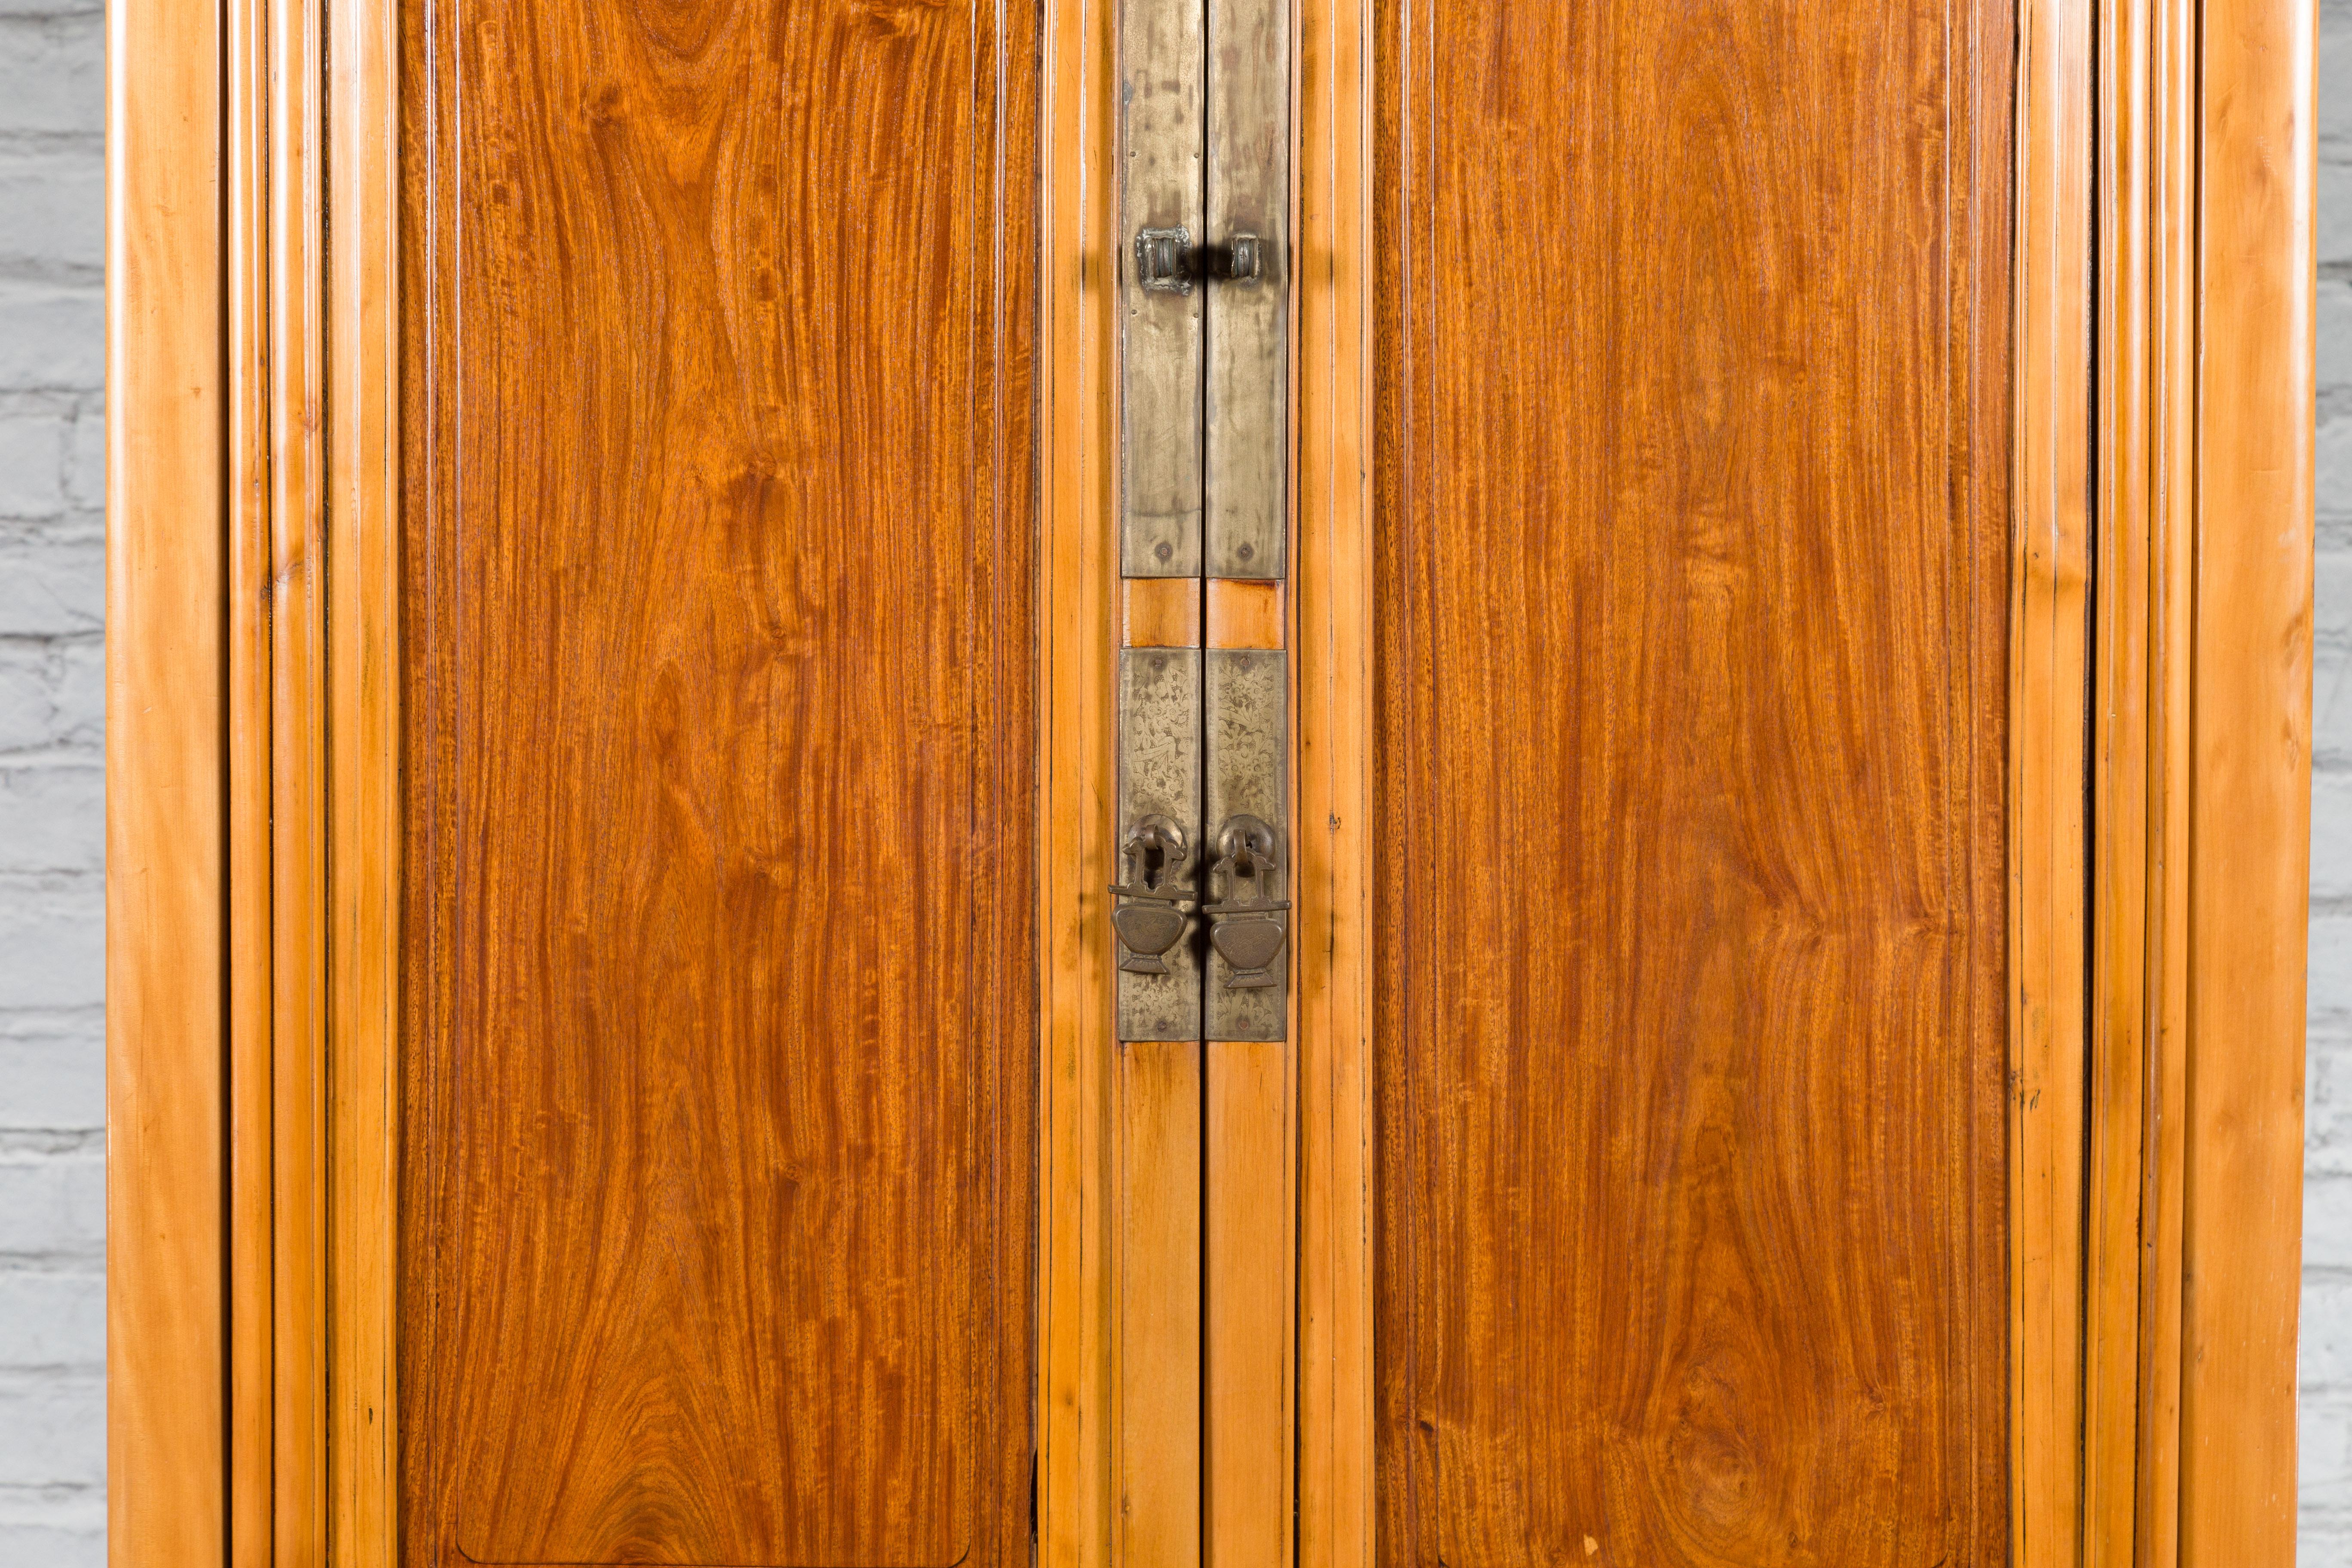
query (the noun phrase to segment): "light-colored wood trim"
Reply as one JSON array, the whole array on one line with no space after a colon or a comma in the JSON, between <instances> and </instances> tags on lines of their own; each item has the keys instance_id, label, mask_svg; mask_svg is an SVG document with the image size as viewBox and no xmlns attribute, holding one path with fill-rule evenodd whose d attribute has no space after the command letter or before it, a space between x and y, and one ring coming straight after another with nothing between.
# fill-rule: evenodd
<instances>
[{"instance_id":1,"label":"light-colored wood trim","mask_svg":"<svg viewBox=\"0 0 2352 1568\"><path fill-rule=\"evenodd\" d=\"M325 1026L326 658L323 465L324 238L320 139L323 89L320 8L284 3L268 7L268 590L259 607L269 626L269 757L265 787L269 815L268 880L270 1142L272 1542L278 1564L320 1561L325 1553L326 1229Z\"/></svg>"},{"instance_id":2,"label":"light-colored wood trim","mask_svg":"<svg viewBox=\"0 0 2352 1568\"><path fill-rule=\"evenodd\" d=\"M269 83L271 65L268 0L231 0L223 7L226 35L226 326L231 374L228 408L227 824L228 962L229 1442L230 1558L236 1568L268 1568L274 1549L275 1252L273 1228L273 1086L271 1068L270 800L268 790L239 787L239 781L268 777L271 736L270 342Z\"/></svg>"},{"instance_id":3,"label":"light-colored wood trim","mask_svg":"<svg viewBox=\"0 0 2352 1568\"><path fill-rule=\"evenodd\" d=\"M327 431L327 843L326 1180L325 1468L326 1557L337 1568L394 1568L397 1554L395 1391L401 837L398 179L398 8L377 0L332 0L322 11L329 30L328 208L335 216L325 283L330 420Z\"/></svg>"},{"instance_id":4,"label":"light-colored wood trim","mask_svg":"<svg viewBox=\"0 0 2352 1568\"><path fill-rule=\"evenodd\" d=\"M2177 1561L2181 1154L2185 1052L2189 621L2194 423L2193 77L2197 0L2102 0L2100 24L2097 530L2094 724L2089 1189L2086 1216L2084 1563L2104 1568L2172 1568Z\"/></svg>"},{"instance_id":5,"label":"light-colored wood trim","mask_svg":"<svg viewBox=\"0 0 2352 1568\"><path fill-rule=\"evenodd\" d=\"M1279 649L1286 646L1286 623L1285 584L1282 581L1210 578L1205 582L1205 646L1213 648Z\"/></svg>"},{"instance_id":6,"label":"light-colored wood trim","mask_svg":"<svg viewBox=\"0 0 2352 1568\"><path fill-rule=\"evenodd\" d=\"M2294 1404L2310 680L2312 8L2305 0L2106 0L2101 34L2097 686L2090 1196L2087 1230L2084 1562L2155 1568L2213 1561L2274 1566L2294 1561Z\"/></svg>"},{"instance_id":7,"label":"light-colored wood trim","mask_svg":"<svg viewBox=\"0 0 2352 1568\"><path fill-rule=\"evenodd\" d=\"M2083 1195L2088 756L2090 302L2094 17L2087 0L2028 0L2020 9L2012 358L2014 514L2010 665L2010 926L2012 1113L2011 1195L2012 1538L2019 1568L2055 1568L2078 1562L2081 1538L2082 1260L2079 1228Z\"/></svg>"},{"instance_id":8,"label":"light-colored wood trim","mask_svg":"<svg viewBox=\"0 0 2352 1568\"><path fill-rule=\"evenodd\" d=\"M2098 870L2092 886L2083 1478L2084 1563L2100 1568L2130 1568L2137 1551L2133 1524L2137 1508L2142 1137L2146 1116L2151 809L2149 599L2153 513L2147 294L2127 285L2148 267L2150 10L2130 0L2099 0L2098 111L2103 160L2098 170L2097 382L2097 505L2093 723L2093 857Z\"/></svg>"},{"instance_id":9,"label":"light-colored wood trim","mask_svg":"<svg viewBox=\"0 0 2352 1568\"><path fill-rule=\"evenodd\" d=\"M1298 68L1296 521L1292 589L1296 900L1293 953L1299 1106L1298 1560L1303 1568L1369 1568L1374 1557L1372 952L1372 325L1371 321L1373 0L1300 0Z\"/></svg>"},{"instance_id":10,"label":"light-colored wood trim","mask_svg":"<svg viewBox=\"0 0 2352 1568\"><path fill-rule=\"evenodd\" d=\"M327 1549L328 1196L326 1007L327 782L324 359L323 43L320 13L299 6L236 0L226 7L226 353L230 368L227 644L229 1247L230 1561L240 1568L323 1560Z\"/></svg>"},{"instance_id":11,"label":"light-colored wood trim","mask_svg":"<svg viewBox=\"0 0 2352 1568\"><path fill-rule=\"evenodd\" d=\"M1136 1041L1117 1044L1118 1140L1115 1146L1112 1328L1115 1521L1111 1559L1122 1568L1199 1568L1202 1559L1202 1259L1203 1047L1199 1041Z\"/></svg>"},{"instance_id":12,"label":"light-colored wood trim","mask_svg":"<svg viewBox=\"0 0 2352 1568\"><path fill-rule=\"evenodd\" d=\"M2181 1252L2186 1133L2188 930L2190 619L2193 572L2196 131L2193 115L2198 0L2153 0L2156 16L2147 26L2148 110L2144 168L2125 169L2144 190L2140 265L2118 281L2148 296L2128 319L2146 334L2145 377L2116 387L2119 397L2147 400L2129 461L2147 463L2145 524L2133 513L2121 526L2147 531L2147 595L2120 611L2147 619L2140 649L2102 651L2107 659L2145 654L2146 768L2144 912L2137 920L2142 952L2140 1300L2136 1347L2139 1363L2133 1535L2138 1568L2177 1568ZM2105 628L2120 636L2126 626L2121 618ZM2107 306L2120 323L2126 319L2114 300Z\"/></svg>"},{"instance_id":13,"label":"light-colored wood trim","mask_svg":"<svg viewBox=\"0 0 2352 1568\"><path fill-rule=\"evenodd\" d=\"M1289 1568L1294 1550L1294 1389L1296 1113L1293 1052L1286 1042L1212 1042L1206 1047L1203 1270L1203 1561L1209 1568Z\"/></svg>"},{"instance_id":14,"label":"light-colored wood trim","mask_svg":"<svg viewBox=\"0 0 2352 1568\"><path fill-rule=\"evenodd\" d=\"M1041 766L1039 789L1041 1210L1038 1293L1038 1557L1045 1568L1108 1568L1113 1528L1111 1369L1111 1002L1108 892L1110 870L1116 417L1112 368L1115 222L1112 0L1047 0L1042 33L1045 52L1040 103L1044 259L1038 380L1041 574L1038 593Z\"/></svg>"},{"instance_id":15,"label":"light-colored wood trim","mask_svg":"<svg viewBox=\"0 0 2352 1568\"><path fill-rule=\"evenodd\" d=\"M224 364L220 11L209 0L111 0L107 65L107 727L108 1514L110 1559L141 1568L223 1562L226 1545L225 1075L226 847L224 642L226 368Z\"/></svg>"},{"instance_id":16,"label":"light-colored wood trim","mask_svg":"<svg viewBox=\"0 0 2352 1568\"><path fill-rule=\"evenodd\" d=\"M1199 578L1129 578L1121 581L1121 647L1195 647L1202 646L1202 598Z\"/></svg>"},{"instance_id":17,"label":"light-colored wood trim","mask_svg":"<svg viewBox=\"0 0 2352 1568\"><path fill-rule=\"evenodd\" d=\"M2295 1341L2299 1286L2313 570L2314 255L2315 6L2307 0L2204 0L2199 86L2198 335L2189 852L2185 1212L2183 1235L2179 1556L2185 1564L2289 1565L2295 1552Z\"/></svg>"}]
</instances>

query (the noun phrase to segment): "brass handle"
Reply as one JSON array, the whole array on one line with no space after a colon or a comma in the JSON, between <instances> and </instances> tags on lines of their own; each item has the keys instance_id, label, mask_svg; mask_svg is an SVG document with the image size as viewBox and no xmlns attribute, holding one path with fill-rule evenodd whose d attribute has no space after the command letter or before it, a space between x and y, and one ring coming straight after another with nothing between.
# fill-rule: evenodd
<instances>
[{"instance_id":1,"label":"brass handle","mask_svg":"<svg viewBox=\"0 0 2352 1568\"><path fill-rule=\"evenodd\" d=\"M1225 244L1194 247L1186 226L1139 229L1133 243L1137 280L1146 291L1191 294L1195 279L1248 284L1256 282L1264 274L1263 246L1258 235L1236 231Z\"/></svg>"},{"instance_id":2,"label":"brass handle","mask_svg":"<svg viewBox=\"0 0 2352 1568\"><path fill-rule=\"evenodd\" d=\"M1121 849L1126 883L1112 885L1110 891L1123 901L1113 910L1112 924L1124 949L1118 967L1131 973L1163 975L1171 973L1162 956L1182 935L1188 922L1185 908L1196 900L1181 879L1189 859L1189 840L1181 826L1163 815L1144 816L1132 827Z\"/></svg>"},{"instance_id":3,"label":"brass handle","mask_svg":"<svg viewBox=\"0 0 2352 1568\"><path fill-rule=\"evenodd\" d=\"M1279 869L1276 834L1270 825L1255 816L1243 814L1230 817L1221 828L1217 843L1220 857L1209 874L1212 893L1223 892L1220 902L1201 906L1212 921L1211 942L1233 970L1225 983L1229 989L1271 988L1277 984L1271 968L1284 949L1288 900L1275 898Z\"/></svg>"},{"instance_id":4,"label":"brass handle","mask_svg":"<svg viewBox=\"0 0 2352 1568\"><path fill-rule=\"evenodd\" d=\"M1245 232L1236 232L1223 249L1222 263L1218 274L1225 282L1254 283L1262 276L1263 267L1261 242L1256 235Z\"/></svg>"},{"instance_id":5,"label":"brass handle","mask_svg":"<svg viewBox=\"0 0 2352 1568\"><path fill-rule=\"evenodd\" d=\"M1138 280L1146 291L1190 294L1193 285L1190 275L1191 237L1189 229L1180 226L1165 228L1142 228L1133 241Z\"/></svg>"}]
</instances>

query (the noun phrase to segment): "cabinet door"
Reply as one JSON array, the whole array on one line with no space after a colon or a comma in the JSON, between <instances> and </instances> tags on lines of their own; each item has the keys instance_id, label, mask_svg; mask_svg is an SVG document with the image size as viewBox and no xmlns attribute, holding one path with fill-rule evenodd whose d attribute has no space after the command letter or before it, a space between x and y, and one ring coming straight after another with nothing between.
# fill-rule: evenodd
<instances>
[{"instance_id":1,"label":"cabinet door","mask_svg":"<svg viewBox=\"0 0 2352 1568\"><path fill-rule=\"evenodd\" d=\"M109 1542L124 1563L837 1568L1043 1561L1072 1568L1923 1567L2290 1561L2309 776L2312 0L131 0L115 10L109 209Z\"/></svg>"},{"instance_id":2,"label":"cabinet door","mask_svg":"<svg viewBox=\"0 0 2352 1568\"><path fill-rule=\"evenodd\" d=\"M406 7L407 889L402 1513L406 1563L877 1565L1025 1562L1030 1530L1035 1026L1033 416L1035 41L1022 6L881 3L652 5L455 0Z\"/></svg>"},{"instance_id":3,"label":"cabinet door","mask_svg":"<svg viewBox=\"0 0 2352 1568\"><path fill-rule=\"evenodd\" d=\"M1382 1561L1466 1568L1999 1564L2008 1552L2004 835L2009 502L2010 6L2005 0L1577 6L1401 0L1383 40L1379 251L1395 263L1380 304L1379 739L1379 1373Z\"/></svg>"}]
</instances>

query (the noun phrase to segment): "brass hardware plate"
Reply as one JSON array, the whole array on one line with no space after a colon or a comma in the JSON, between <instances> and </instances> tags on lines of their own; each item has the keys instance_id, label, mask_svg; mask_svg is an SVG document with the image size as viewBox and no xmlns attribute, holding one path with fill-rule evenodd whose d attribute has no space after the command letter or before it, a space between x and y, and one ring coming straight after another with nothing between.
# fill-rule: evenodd
<instances>
[{"instance_id":1,"label":"brass hardware plate","mask_svg":"<svg viewBox=\"0 0 2352 1568\"><path fill-rule=\"evenodd\" d=\"M1220 281L1206 291L1204 574L1212 577L1273 579L1285 575L1286 526L1288 224L1290 202L1290 23L1287 0L1208 0L1206 237L1221 258Z\"/></svg>"},{"instance_id":2,"label":"brass hardware plate","mask_svg":"<svg viewBox=\"0 0 2352 1568\"><path fill-rule=\"evenodd\" d=\"M1119 10L1121 210L1120 300L1121 451L1120 552L1122 574L1130 577L1195 577L1201 574L1202 449L1201 392L1203 306L1209 291L1192 285L1190 248L1203 233L1204 25L1202 0L1125 0ZM1163 277L1157 263L1164 250L1171 268Z\"/></svg>"},{"instance_id":3,"label":"brass hardware plate","mask_svg":"<svg viewBox=\"0 0 2352 1568\"><path fill-rule=\"evenodd\" d=\"M1286 572L1292 0L1120 0L1118 17L1119 555L1129 645L1120 656L1118 823L1122 868L1112 897L1120 1039L1280 1041L1287 1025L1286 665L1282 651L1282 587ZM1232 649L1158 646L1202 637L1203 607Z\"/></svg>"},{"instance_id":4,"label":"brass hardware plate","mask_svg":"<svg viewBox=\"0 0 2352 1568\"><path fill-rule=\"evenodd\" d=\"M1202 653L1194 648L1123 648L1118 657L1118 841L1123 849L1150 818L1162 817L1181 829L1190 850L1182 865L1166 868L1163 884L1197 890L1202 857ZM1131 953L1115 933L1122 966L1117 973L1117 1026L1119 1039L1146 1041L1201 1039L1201 918L1188 902L1181 931L1159 956L1165 973L1139 972L1125 965ZM1122 885L1134 886L1131 870L1122 857ZM1139 900L1115 898L1114 903L1131 904Z\"/></svg>"},{"instance_id":5,"label":"brass hardware plate","mask_svg":"<svg viewBox=\"0 0 2352 1568\"><path fill-rule=\"evenodd\" d=\"M1255 818L1272 831L1273 888L1204 881L1202 891L1211 901L1268 897L1287 902L1291 853L1287 809L1286 655L1274 650L1213 649L1206 651L1204 704L1207 732L1206 834L1195 858L1205 863L1226 853L1218 840L1235 818ZM1287 940L1260 973L1245 977L1215 944L1208 954L1203 1024L1206 1039L1224 1041L1275 1041L1286 1037ZM1286 910L1271 913L1287 934L1291 923Z\"/></svg>"}]
</instances>

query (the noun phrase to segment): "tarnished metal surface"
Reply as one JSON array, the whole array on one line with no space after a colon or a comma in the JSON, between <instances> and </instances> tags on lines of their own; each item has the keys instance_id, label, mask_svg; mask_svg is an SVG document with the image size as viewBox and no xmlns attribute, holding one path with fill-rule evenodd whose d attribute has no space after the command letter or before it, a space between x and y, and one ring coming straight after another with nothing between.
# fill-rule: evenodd
<instances>
[{"instance_id":1,"label":"tarnished metal surface","mask_svg":"<svg viewBox=\"0 0 2352 1568\"><path fill-rule=\"evenodd\" d=\"M1284 575L1286 530L1286 304L1291 269L1288 227L1290 195L1290 21L1287 0L1208 0L1207 228L1203 240L1221 258L1223 279L1207 288L1205 405L1205 569L1209 576L1273 578Z\"/></svg>"},{"instance_id":2,"label":"tarnished metal surface","mask_svg":"<svg viewBox=\"0 0 2352 1568\"><path fill-rule=\"evenodd\" d=\"M1173 871L1174 881L1196 886L1202 865L1202 654L1190 648L1129 648L1119 652L1118 837L1122 846L1145 819L1160 816L1181 826L1191 845L1185 864ZM1118 1035L1124 1040L1192 1040L1201 1038L1202 953L1206 944L1199 914L1188 912L1182 934L1160 955L1166 973L1118 973Z\"/></svg>"},{"instance_id":3,"label":"tarnished metal surface","mask_svg":"<svg viewBox=\"0 0 2352 1568\"><path fill-rule=\"evenodd\" d=\"M1257 817L1275 830L1276 897L1287 899L1291 849L1287 805L1286 655L1280 651L1213 649L1206 652L1204 697L1207 737L1206 834L1213 855L1220 827L1241 816ZM1288 958L1286 948L1266 966L1273 984L1235 988L1234 969L1222 953L1209 953L1203 1037L1213 1040L1265 1041L1286 1037ZM1231 890L1219 887L1213 894L1224 897Z\"/></svg>"},{"instance_id":4,"label":"tarnished metal surface","mask_svg":"<svg viewBox=\"0 0 2352 1568\"><path fill-rule=\"evenodd\" d=\"M1196 576L1201 574L1202 313L1209 289L1140 277L1136 247L1147 230L1185 236L1172 251L1184 254L1204 238L1203 0L1127 0L1119 6L1121 210L1120 278L1122 412L1121 444L1121 572L1129 577Z\"/></svg>"}]
</instances>

